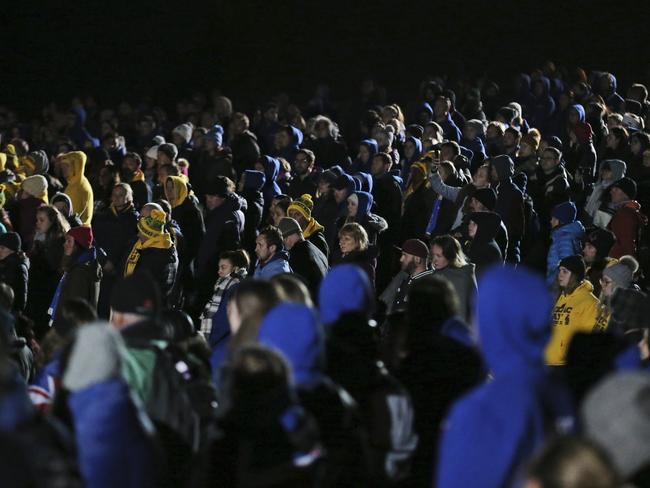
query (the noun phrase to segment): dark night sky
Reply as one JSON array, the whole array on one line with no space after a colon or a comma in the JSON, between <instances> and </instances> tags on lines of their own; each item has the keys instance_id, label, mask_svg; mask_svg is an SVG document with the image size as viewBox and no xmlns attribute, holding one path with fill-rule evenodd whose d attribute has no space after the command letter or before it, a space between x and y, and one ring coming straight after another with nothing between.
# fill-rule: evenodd
<instances>
[{"instance_id":1,"label":"dark night sky","mask_svg":"<svg viewBox=\"0 0 650 488\"><path fill-rule=\"evenodd\" d=\"M72 10L62 7L39 8L30 2L18 2L0 13L2 28L0 52L3 61L1 102L17 106L35 106L51 98L66 100L77 92L93 93L101 100L133 99L149 91L160 102L174 101L195 88L219 87L237 99L244 97L257 101L281 89L302 97L308 96L320 79L330 82L338 95L352 92L365 74L373 74L395 92L413 92L423 75L448 71L460 61L475 74L486 70L498 80L500 71L529 70L547 59L571 65L612 70L626 79L646 71L648 38L648 8L629 7L623 2L578 2L472 1L364 1L328 2L305 0L199 1L160 6L147 2L100 2Z\"/></svg>"}]
</instances>

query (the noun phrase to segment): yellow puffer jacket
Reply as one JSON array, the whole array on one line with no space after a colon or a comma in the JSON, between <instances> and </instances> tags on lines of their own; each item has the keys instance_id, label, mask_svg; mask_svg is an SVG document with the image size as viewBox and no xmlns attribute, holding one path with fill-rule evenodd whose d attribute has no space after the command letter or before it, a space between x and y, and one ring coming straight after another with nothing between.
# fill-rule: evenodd
<instances>
[{"instance_id":1,"label":"yellow puffer jacket","mask_svg":"<svg viewBox=\"0 0 650 488\"><path fill-rule=\"evenodd\" d=\"M558 298L553 310L553 316L552 333L550 341L546 348L545 355L546 364L556 366L565 364L568 347L574 334L578 332L593 332L596 323L599 301L592 293L593 287L591 283L585 280L570 294L562 293Z\"/></svg>"},{"instance_id":2,"label":"yellow puffer jacket","mask_svg":"<svg viewBox=\"0 0 650 488\"><path fill-rule=\"evenodd\" d=\"M67 152L62 157L61 162L70 166L72 173L67 182L65 192L71 199L74 212L78 214L81 220L84 225L90 225L92 219L94 202L92 186L84 175L85 164L87 159L85 153L79 151Z\"/></svg>"}]
</instances>

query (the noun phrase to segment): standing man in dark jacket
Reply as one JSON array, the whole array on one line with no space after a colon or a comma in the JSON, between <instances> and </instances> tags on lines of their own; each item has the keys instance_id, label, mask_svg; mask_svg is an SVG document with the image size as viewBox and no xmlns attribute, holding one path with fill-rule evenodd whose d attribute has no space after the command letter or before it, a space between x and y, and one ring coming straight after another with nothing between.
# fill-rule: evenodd
<instances>
[{"instance_id":1,"label":"standing man in dark jacket","mask_svg":"<svg viewBox=\"0 0 650 488\"><path fill-rule=\"evenodd\" d=\"M301 228L297 221L289 217L285 217L280 220L279 225L279 229L282 235L285 248L289 251L289 264L292 270L304 278L311 293L315 299L318 295L318 289L321 281L327 272L329 268L326 256L313 244L304 238Z\"/></svg>"},{"instance_id":2,"label":"standing man in dark jacket","mask_svg":"<svg viewBox=\"0 0 650 488\"><path fill-rule=\"evenodd\" d=\"M496 185L497 201L495 210L502 218L507 228L509 241L507 261L517 263L520 261L520 244L525 228L524 206L523 195L517 186L513 183L512 178L514 174L514 164L511 158L505 155L500 155L491 160L492 165L491 176Z\"/></svg>"},{"instance_id":3,"label":"standing man in dark jacket","mask_svg":"<svg viewBox=\"0 0 650 488\"><path fill-rule=\"evenodd\" d=\"M238 190L240 195L246 200L247 208L245 212L245 223L242 238L243 247L248 252L249 256L253 256L255 252L255 241L259 231L262 221L262 216L264 208L264 198L261 191L265 182L265 176L263 172L254 170L245 170L241 177Z\"/></svg>"},{"instance_id":4,"label":"standing man in dark jacket","mask_svg":"<svg viewBox=\"0 0 650 488\"><path fill-rule=\"evenodd\" d=\"M310 149L299 149L296 153L293 164L294 176L288 186L287 194L295 200L304 194L308 194L314 199L318 187L313 170L315 163L315 155Z\"/></svg>"},{"instance_id":5,"label":"standing man in dark jacket","mask_svg":"<svg viewBox=\"0 0 650 488\"><path fill-rule=\"evenodd\" d=\"M230 141L229 146L232 152L232 157L233 167L239 176L245 169L254 169L255 162L258 160L261 154L256 136L249 130L250 122L247 116L239 112L235 112L232 116L229 126Z\"/></svg>"},{"instance_id":6,"label":"standing man in dark jacket","mask_svg":"<svg viewBox=\"0 0 650 488\"><path fill-rule=\"evenodd\" d=\"M200 245L196 259L197 279L197 296L192 311L198 315L203 309L207 301L212 295L213 288L218 276L218 267L219 255L223 252L240 248L245 224L244 212L247 208L247 201L231 191L226 177L220 176L205 185L207 215L205 219L206 225L206 233Z\"/></svg>"},{"instance_id":7,"label":"standing man in dark jacket","mask_svg":"<svg viewBox=\"0 0 650 488\"><path fill-rule=\"evenodd\" d=\"M134 206L133 200L134 196L130 185L125 183L119 183L112 190L110 208L94 215L92 225L96 246L102 249L107 258L103 263L103 274L98 305L98 315L103 318L108 318L111 292L114 284L120 274L119 267L129 250L128 245L134 240L138 233L137 226L139 215Z\"/></svg>"},{"instance_id":8,"label":"standing man in dark jacket","mask_svg":"<svg viewBox=\"0 0 650 488\"><path fill-rule=\"evenodd\" d=\"M125 261L123 268L123 277L129 276L140 270L148 270L160 288L162 295L166 301L172 293L177 275L179 261L176 250L169 233L165 230L166 214L158 204L148 204L144 209L137 225L138 231L138 236Z\"/></svg>"},{"instance_id":9,"label":"standing man in dark jacket","mask_svg":"<svg viewBox=\"0 0 650 488\"><path fill-rule=\"evenodd\" d=\"M129 152L124 157L122 165L122 173L123 181L127 183L131 186L133 195L133 204L137 210L141 209L144 205L152 200L152 190L145 182L145 176L142 170L142 160L139 154L133 152Z\"/></svg>"}]
</instances>

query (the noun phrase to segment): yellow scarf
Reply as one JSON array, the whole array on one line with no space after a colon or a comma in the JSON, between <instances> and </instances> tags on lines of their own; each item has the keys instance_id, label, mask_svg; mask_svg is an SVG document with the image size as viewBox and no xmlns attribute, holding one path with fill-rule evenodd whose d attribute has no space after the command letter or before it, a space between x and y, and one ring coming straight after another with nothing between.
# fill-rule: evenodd
<instances>
[{"instance_id":1,"label":"yellow scarf","mask_svg":"<svg viewBox=\"0 0 650 488\"><path fill-rule=\"evenodd\" d=\"M186 184L182 177L178 176L169 176L165 182L165 194L173 209L182 204L188 196L189 192ZM167 182L172 181L174 191L174 195L169 195L167 189Z\"/></svg>"},{"instance_id":2,"label":"yellow scarf","mask_svg":"<svg viewBox=\"0 0 650 488\"><path fill-rule=\"evenodd\" d=\"M166 232L158 236L150 238L143 242L139 238L136 242L129 254L125 266L124 273L124 277L131 275L135 270L140 257L140 252L144 249L151 248L168 249L172 247L172 242L170 234Z\"/></svg>"},{"instance_id":3,"label":"yellow scarf","mask_svg":"<svg viewBox=\"0 0 650 488\"><path fill-rule=\"evenodd\" d=\"M139 169L137 169L133 174L132 179L131 177L131 182L141 181L144 182L145 180L145 176L143 171Z\"/></svg>"},{"instance_id":4,"label":"yellow scarf","mask_svg":"<svg viewBox=\"0 0 650 488\"><path fill-rule=\"evenodd\" d=\"M324 230L324 227L317 222L314 218L311 218L306 228L304 229L303 234L305 238L308 238L315 233Z\"/></svg>"}]
</instances>

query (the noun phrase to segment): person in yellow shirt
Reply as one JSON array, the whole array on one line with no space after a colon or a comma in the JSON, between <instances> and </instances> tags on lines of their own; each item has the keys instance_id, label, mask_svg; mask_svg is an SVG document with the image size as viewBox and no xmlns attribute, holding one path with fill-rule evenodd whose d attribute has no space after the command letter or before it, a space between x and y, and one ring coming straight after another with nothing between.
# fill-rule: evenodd
<instances>
[{"instance_id":1,"label":"person in yellow shirt","mask_svg":"<svg viewBox=\"0 0 650 488\"><path fill-rule=\"evenodd\" d=\"M69 196L72 202L74 212L78 214L81 220L84 225L90 225L92 219L94 202L93 191L89 181L84 175L84 171L86 163L87 157L85 153L80 151L73 151L60 155L61 168L63 175L67 181L67 185L64 192Z\"/></svg>"},{"instance_id":2,"label":"person in yellow shirt","mask_svg":"<svg viewBox=\"0 0 650 488\"><path fill-rule=\"evenodd\" d=\"M585 279L586 266L582 257L577 255L563 258L560 262L557 280L560 291L553 310L552 321L552 333L550 341L546 348L545 359L547 365L556 366L566 365L566 357L569 345L574 334L578 332L592 332L597 320L599 300L592 294L593 288L591 283Z\"/></svg>"}]
</instances>

